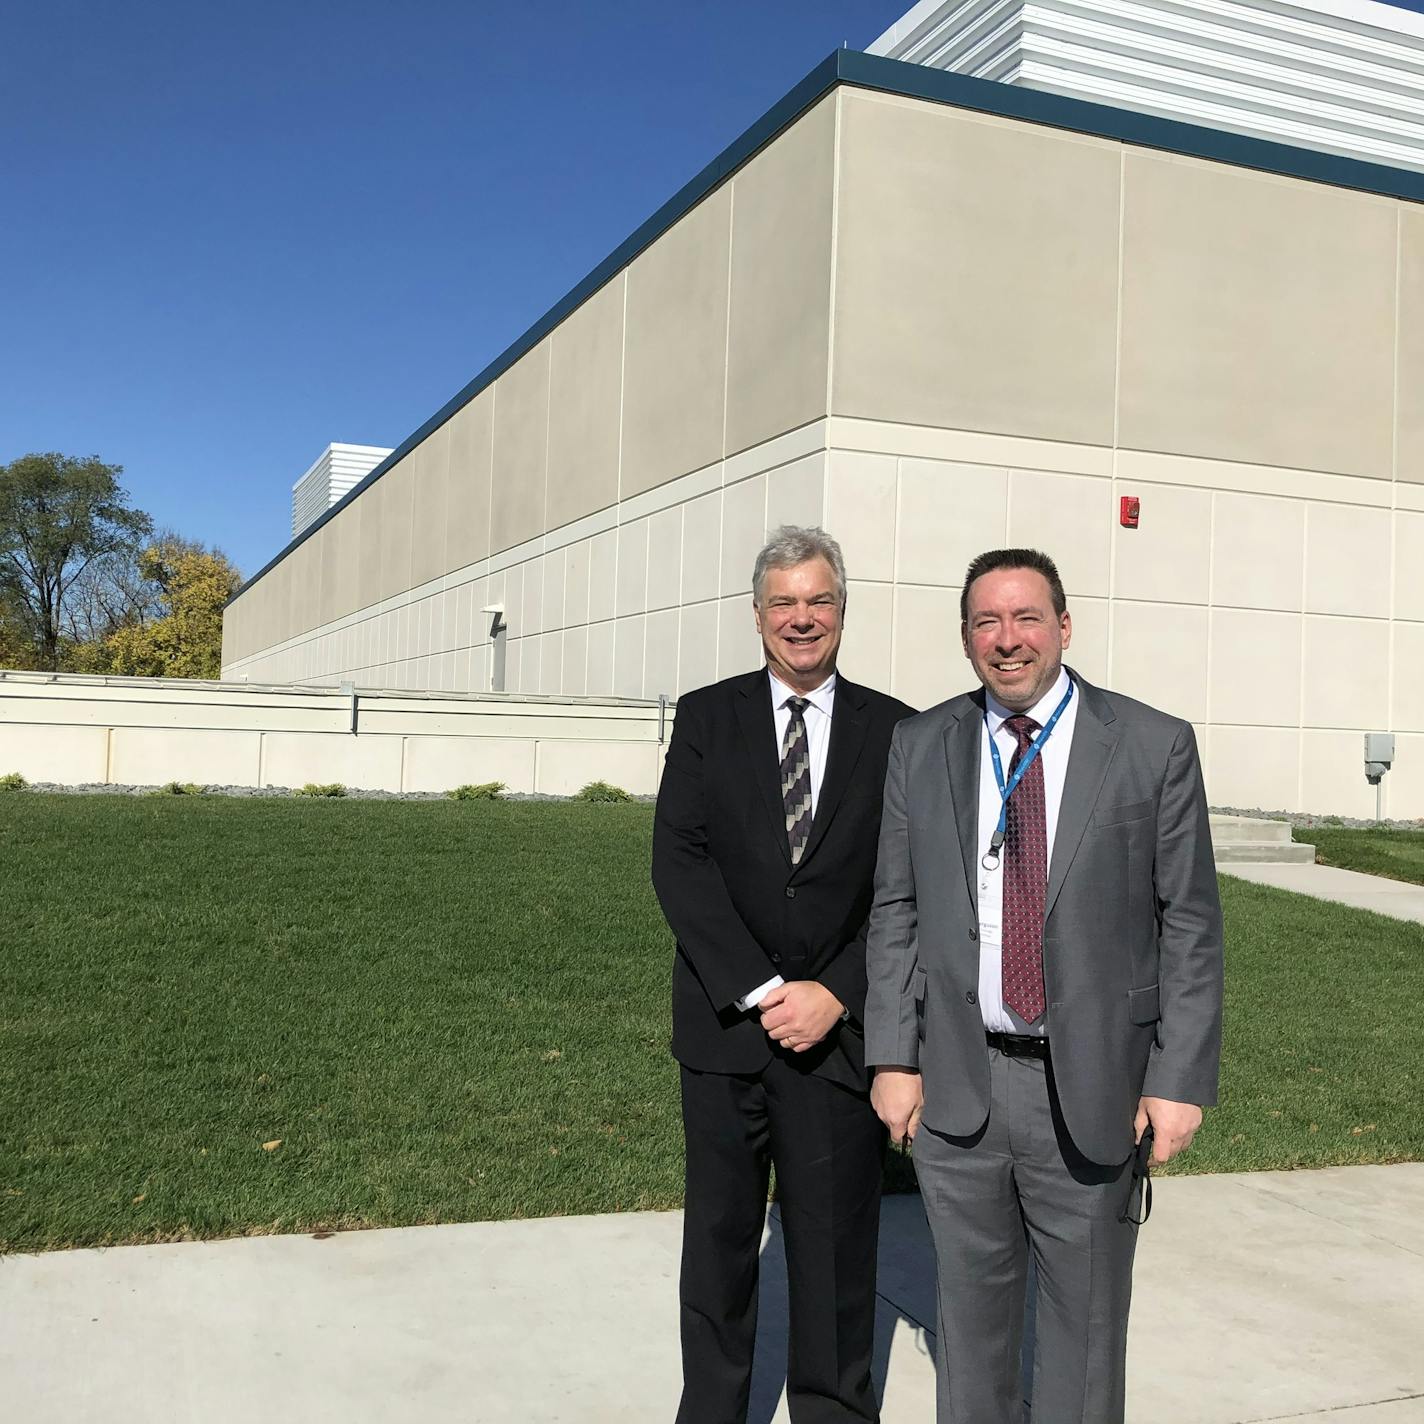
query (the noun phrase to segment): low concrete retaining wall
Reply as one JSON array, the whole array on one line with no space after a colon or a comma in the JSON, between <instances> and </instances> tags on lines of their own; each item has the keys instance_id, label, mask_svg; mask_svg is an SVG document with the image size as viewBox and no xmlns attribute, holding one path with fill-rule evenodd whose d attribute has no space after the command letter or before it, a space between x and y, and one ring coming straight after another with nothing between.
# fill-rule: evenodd
<instances>
[{"instance_id":1,"label":"low concrete retaining wall","mask_svg":"<svg viewBox=\"0 0 1424 1424\"><path fill-rule=\"evenodd\" d=\"M299 786L309 782L337 782L355 788L401 791L442 791L464 783L503 781L511 791L569 794L593 779L604 779L638 795L657 791L664 748L658 735L671 729L672 709L645 702L490 694L423 693L180 680L107 678L0 671L0 776L16 770L32 782L158 785L174 780L212 785Z\"/></svg>"}]
</instances>

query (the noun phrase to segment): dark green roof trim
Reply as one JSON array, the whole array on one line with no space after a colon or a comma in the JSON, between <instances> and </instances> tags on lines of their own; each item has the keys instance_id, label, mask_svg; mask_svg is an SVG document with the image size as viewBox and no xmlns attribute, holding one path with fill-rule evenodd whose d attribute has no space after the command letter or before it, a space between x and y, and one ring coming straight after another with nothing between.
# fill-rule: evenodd
<instances>
[{"instance_id":1,"label":"dark green roof trim","mask_svg":"<svg viewBox=\"0 0 1424 1424\"><path fill-rule=\"evenodd\" d=\"M833 53L683 187L579 283L365 477L242 585L227 603L231 604L412 450L485 389L765 145L839 83L924 100L1249 169L1424 203L1424 173L1330 154L1098 104L843 49Z\"/></svg>"}]
</instances>

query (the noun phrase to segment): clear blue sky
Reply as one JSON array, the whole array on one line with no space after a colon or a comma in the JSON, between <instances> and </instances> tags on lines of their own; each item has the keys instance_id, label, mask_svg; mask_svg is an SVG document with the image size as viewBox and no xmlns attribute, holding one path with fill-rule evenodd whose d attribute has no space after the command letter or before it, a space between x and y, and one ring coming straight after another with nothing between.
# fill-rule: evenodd
<instances>
[{"instance_id":1,"label":"clear blue sky","mask_svg":"<svg viewBox=\"0 0 1424 1424\"><path fill-rule=\"evenodd\" d=\"M330 440L396 446L843 40L860 49L908 7L908 0L550 0L541 4L448 0L266 0L237 4L49 0L10 6L0 32L0 463L32 450L54 450L122 463L132 502L186 535L219 545L251 574L287 542L291 484Z\"/></svg>"},{"instance_id":2,"label":"clear blue sky","mask_svg":"<svg viewBox=\"0 0 1424 1424\"><path fill-rule=\"evenodd\" d=\"M910 6L910 0L502 0L254 0L230 5L154 0L50 0L9 6L0 33L0 459L49 448L122 464L133 502L186 535L219 545L251 574L287 542L291 484L330 440L396 446L715 155L841 42L861 49Z\"/></svg>"}]
</instances>

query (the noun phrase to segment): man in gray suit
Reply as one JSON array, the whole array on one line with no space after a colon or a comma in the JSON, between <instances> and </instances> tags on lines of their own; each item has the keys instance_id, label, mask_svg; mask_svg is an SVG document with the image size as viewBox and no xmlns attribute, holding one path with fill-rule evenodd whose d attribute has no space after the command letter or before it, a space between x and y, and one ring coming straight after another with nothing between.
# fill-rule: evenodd
<instances>
[{"instance_id":1,"label":"man in gray suit","mask_svg":"<svg viewBox=\"0 0 1424 1424\"><path fill-rule=\"evenodd\" d=\"M1018 1363L1029 1256L1038 1270L1032 1412L1035 1424L1112 1424L1123 1419L1126 1337L1139 1191L1134 1189L1134 1148L1151 1131L1151 1160L1162 1164L1188 1145L1217 1089L1222 987L1222 926L1203 784L1191 725L1138 702L1094 687L1061 664L1072 633L1061 581L1052 560L1033 549L980 554L967 569L961 599L963 647L983 687L898 724L890 750L867 960L866 1063L876 1065L871 1099L895 1142L910 1140L938 1260L938 1418L958 1424L1008 1424L1023 1417Z\"/></svg>"}]
</instances>

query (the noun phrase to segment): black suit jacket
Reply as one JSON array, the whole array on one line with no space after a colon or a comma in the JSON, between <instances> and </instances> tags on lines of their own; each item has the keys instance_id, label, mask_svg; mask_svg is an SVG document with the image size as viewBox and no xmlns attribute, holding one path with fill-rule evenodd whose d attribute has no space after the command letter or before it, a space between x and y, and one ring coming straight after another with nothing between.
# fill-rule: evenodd
<instances>
[{"instance_id":1,"label":"black suit jacket","mask_svg":"<svg viewBox=\"0 0 1424 1424\"><path fill-rule=\"evenodd\" d=\"M775 1050L800 1067L864 1092L866 1085L862 1023L866 995L865 934L872 898L883 785L892 729L914 710L897 700L837 677L826 769L809 838L799 865L791 865L779 775L779 757L767 670L763 668L681 696L657 802L652 869L654 887L677 943L673 977L673 1053L682 1064L701 1071L754 1074L766 1066ZM774 1047L755 1016L735 1009L735 1001L778 974L789 980L818 979L850 1010L852 1021L838 1025L819 1046L799 1055Z\"/></svg>"}]
</instances>

